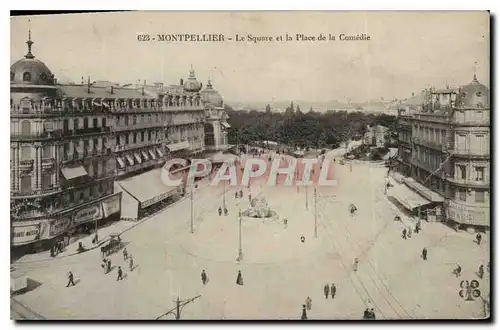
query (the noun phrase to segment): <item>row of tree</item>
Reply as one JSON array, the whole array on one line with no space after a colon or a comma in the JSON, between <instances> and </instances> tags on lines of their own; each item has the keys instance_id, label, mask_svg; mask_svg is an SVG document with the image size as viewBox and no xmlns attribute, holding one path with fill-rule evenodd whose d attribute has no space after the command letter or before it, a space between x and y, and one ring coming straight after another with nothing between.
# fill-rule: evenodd
<instances>
[{"instance_id":1,"label":"row of tree","mask_svg":"<svg viewBox=\"0 0 500 330\"><path fill-rule=\"evenodd\" d=\"M231 107L226 105L226 112L229 117L228 121L232 128L227 135L230 144L243 144L267 140L274 141L291 147L310 148L334 148L339 146L341 142L356 138L361 138L367 130L367 126L382 125L395 131L396 117L385 114L368 114L363 112L329 111L322 113L311 110L306 113L300 112L300 107L291 103L284 113L275 113L270 111L270 106L266 106L266 111L234 111Z\"/></svg>"}]
</instances>

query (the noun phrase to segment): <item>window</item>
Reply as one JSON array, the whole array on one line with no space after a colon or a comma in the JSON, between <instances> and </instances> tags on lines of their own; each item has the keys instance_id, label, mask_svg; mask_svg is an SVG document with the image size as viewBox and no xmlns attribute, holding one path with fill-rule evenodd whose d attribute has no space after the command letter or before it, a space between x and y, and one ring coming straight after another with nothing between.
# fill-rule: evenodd
<instances>
[{"instance_id":1,"label":"window","mask_svg":"<svg viewBox=\"0 0 500 330\"><path fill-rule=\"evenodd\" d=\"M52 156L52 150L51 146L44 146L42 150L42 158L51 158Z\"/></svg>"},{"instance_id":2,"label":"window","mask_svg":"<svg viewBox=\"0 0 500 330\"><path fill-rule=\"evenodd\" d=\"M120 136L117 135L116 138L116 144L117 146L120 145Z\"/></svg>"},{"instance_id":3,"label":"window","mask_svg":"<svg viewBox=\"0 0 500 330\"><path fill-rule=\"evenodd\" d=\"M144 142L145 134L143 130L141 133L141 142Z\"/></svg>"},{"instance_id":4,"label":"window","mask_svg":"<svg viewBox=\"0 0 500 330\"><path fill-rule=\"evenodd\" d=\"M102 121L102 125L100 126L105 127L106 127L106 118L102 118L101 123Z\"/></svg>"},{"instance_id":5,"label":"window","mask_svg":"<svg viewBox=\"0 0 500 330\"><path fill-rule=\"evenodd\" d=\"M128 126L129 124L129 120L128 116L123 117L125 118L125 126Z\"/></svg>"},{"instance_id":6,"label":"window","mask_svg":"<svg viewBox=\"0 0 500 330\"><path fill-rule=\"evenodd\" d=\"M466 195L467 193L465 188L460 188L458 189L459 195L459 200L462 201L466 201Z\"/></svg>"},{"instance_id":7,"label":"window","mask_svg":"<svg viewBox=\"0 0 500 330\"><path fill-rule=\"evenodd\" d=\"M78 119L74 119L73 124L73 129L75 130L79 129L79 121Z\"/></svg>"},{"instance_id":8,"label":"window","mask_svg":"<svg viewBox=\"0 0 500 330\"><path fill-rule=\"evenodd\" d=\"M125 135L125 144L128 145L129 143L129 135Z\"/></svg>"},{"instance_id":9,"label":"window","mask_svg":"<svg viewBox=\"0 0 500 330\"><path fill-rule=\"evenodd\" d=\"M458 165L459 179L464 180L466 180L467 179L466 166L464 165Z\"/></svg>"},{"instance_id":10,"label":"window","mask_svg":"<svg viewBox=\"0 0 500 330\"><path fill-rule=\"evenodd\" d=\"M137 122L137 117L135 114L133 117L133 124L134 126Z\"/></svg>"},{"instance_id":11,"label":"window","mask_svg":"<svg viewBox=\"0 0 500 330\"><path fill-rule=\"evenodd\" d=\"M484 203L485 201L485 191L483 190L476 190L475 193L475 202L478 203Z\"/></svg>"},{"instance_id":12,"label":"window","mask_svg":"<svg viewBox=\"0 0 500 330\"><path fill-rule=\"evenodd\" d=\"M85 117L83 120L83 127L84 129L88 129L88 118Z\"/></svg>"},{"instance_id":13,"label":"window","mask_svg":"<svg viewBox=\"0 0 500 330\"><path fill-rule=\"evenodd\" d=\"M31 156L31 147L29 146L25 146L21 147L21 160L28 160L32 159Z\"/></svg>"},{"instance_id":14,"label":"window","mask_svg":"<svg viewBox=\"0 0 500 330\"><path fill-rule=\"evenodd\" d=\"M31 81L31 73L27 72L26 71L23 75L23 81Z\"/></svg>"},{"instance_id":15,"label":"window","mask_svg":"<svg viewBox=\"0 0 500 330\"><path fill-rule=\"evenodd\" d=\"M94 128L98 127L98 118L93 118L93 126Z\"/></svg>"},{"instance_id":16,"label":"window","mask_svg":"<svg viewBox=\"0 0 500 330\"><path fill-rule=\"evenodd\" d=\"M21 131L22 135L29 135L31 132L31 124L28 120L24 120L21 125Z\"/></svg>"},{"instance_id":17,"label":"window","mask_svg":"<svg viewBox=\"0 0 500 330\"><path fill-rule=\"evenodd\" d=\"M137 137L138 133L134 134L133 135L133 142L134 144L137 143Z\"/></svg>"},{"instance_id":18,"label":"window","mask_svg":"<svg viewBox=\"0 0 500 330\"><path fill-rule=\"evenodd\" d=\"M29 176L22 176L21 179L21 191L24 192L28 192L32 190L31 177L31 176L27 175Z\"/></svg>"},{"instance_id":19,"label":"window","mask_svg":"<svg viewBox=\"0 0 500 330\"><path fill-rule=\"evenodd\" d=\"M69 129L69 124L68 119L64 119L63 124L63 132L66 133Z\"/></svg>"},{"instance_id":20,"label":"window","mask_svg":"<svg viewBox=\"0 0 500 330\"><path fill-rule=\"evenodd\" d=\"M80 191L79 195L79 199L80 201L84 200L84 192L82 191Z\"/></svg>"},{"instance_id":21,"label":"window","mask_svg":"<svg viewBox=\"0 0 500 330\"><path fill-rule=\"evenodd\" d=\"M476 172L476 176L475 180L478 181L484 181L484 167L477 167L475 168Z\"/></svg>"},{"instance_id":22,"label":"window","mask_svg":"<svg viewBox=\"0 0 500 330\"><path fill-rule=\"evenodd\" d=\"M148 131L148 141L150 141L152 137L151 132L152 131Z\"/></svg>"},{"instance_id":23,"label":"window","mask_svg":"<svg viewBox=\"0 0 500 330\"><path fill-rule=\"evenodd\" d=\"M94 149L98 149L100 148L99 145L99 140L96 138L94 138L93 141L93 147Z\"/></svg>"},{"instance_id":24,"label":"window","mask_svg":"<svg viewBox=\"0 0 500 330\"><path fill-rule=\"evenodd\" d=\"M52 185L51 180L52 179L50 174L43 174L42 177L42 189L49 189L51 186Z\"/></svg>"}]
</instances>

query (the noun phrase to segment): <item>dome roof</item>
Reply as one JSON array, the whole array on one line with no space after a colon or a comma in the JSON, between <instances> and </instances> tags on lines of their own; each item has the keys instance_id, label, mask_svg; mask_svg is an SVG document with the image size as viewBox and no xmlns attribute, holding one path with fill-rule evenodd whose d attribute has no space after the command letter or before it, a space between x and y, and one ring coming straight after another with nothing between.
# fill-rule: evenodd
<instances>
[{"instance_id":1,"label":"dome roof","mask_svg":"<svg viewBox=\"0 0 500 330\"><path fill-rule=\"evenodd\" d=\"M23 59L21 59L10 66L10 80L11 84L22 85L54 85L54 76L46 65L42 62L35 58L31 51L31 48L34 42L31 39L31 30L29 34L29 39L26 43L28 46L28 52Z\"/></svg>"},{"instance_id":2,"label":"dome roof","mask_svg":"<svg viewBox=\"0 0 500 330\"><path fill-rule=\"evenodd\" d=\"M473 80L469 84L462 86L460 90L461 98L461 106L468 108L489 108L490 104L490 90L484 85L479 82L474 74Z\"/></svg>"},{"instance_id":3,"label":"dome roof","mask_svg":"<svg viewBox=\"0 0 500 330\"><path fill-rule=\"evenodd\" d=\"M213 89L210 79L205 89L200 92L202 102L210 104L214 106L222 107L223 105L223 101L222 97L219 93L219 92L214 89Z\"/></svg>"},{"instance_id":4,"label":"dome roof","mask_svg":"<svg viewBox=\"0 0 500 330\"><path fill-rule=\"evenodd\" d=\"M191 68L189 77L185 82L183 85L185 91L190 92L198 92L201 90L202 86L202 84L198 81L197 80L195 76L195 72L193 68Z\"/></svg>"}]
</instances>

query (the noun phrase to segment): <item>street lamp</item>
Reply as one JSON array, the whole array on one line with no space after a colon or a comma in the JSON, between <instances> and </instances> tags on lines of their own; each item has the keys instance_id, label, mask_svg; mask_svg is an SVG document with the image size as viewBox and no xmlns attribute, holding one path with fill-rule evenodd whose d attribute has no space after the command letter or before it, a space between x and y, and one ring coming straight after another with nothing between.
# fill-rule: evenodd
<instances>
[{"instance_id":1,"label":"street lamp","mask_svg":"<svg viewBox=\"0 0 500 330\"><path fill-rule=\"evenodd\" d=\"M194 197L193 199L194 190L193 185L191 185L190 202L191 219L190 220L190 232L193 233L194 233L194 228L193 224L194 220Z\"/></svg>"},{"instance_id":2,"label":"street lamp","mask_svg":"<svg viewBox=\"0 0 500 330\"><path fill-rule=\"evenodd\" d=\"M242 224L241 209L239 201L238 204L239 212L238 210L239 224L239 245L237 261L241 261L243 260L242 241Z\"/></svg>"},{"instance_id":3,"label":"street lamp","mask_svg":"<svg viewBox=\"0 0 500 330\"><path fill-rule=\"evenodd\" d=\"M318 237L317 230L317 191L315 187L314 190L314 237L316 238Z\"/></svg>"},{"instance_id":4,"label":"street lamp","mask_svg":"<svg viewBox=\"0 0 500 330\"><path fill-rule=\"evenodd\" d=\"M305 187L306 205L305 203L306 209L306 210L310 209L308 207L308 187L306 183Z\"/></svg>"}]
</instances>

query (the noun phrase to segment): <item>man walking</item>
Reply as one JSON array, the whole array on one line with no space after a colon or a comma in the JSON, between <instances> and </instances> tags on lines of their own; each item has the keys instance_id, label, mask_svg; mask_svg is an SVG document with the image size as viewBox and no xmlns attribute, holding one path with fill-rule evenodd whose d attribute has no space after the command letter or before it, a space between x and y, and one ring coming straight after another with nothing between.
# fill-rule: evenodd
<instances>
[{"instance_id":1,"label":"man walking","mask_svg":"<svg viewBox=\"0 0 500 330\"><path fill-rule=\"evenodd\" d=\"M422 251L422 256L423 260L427 260L427 248L424 247Z\"/></svg>"},{"instance_id":2,"label":"man walking","mask_svg":"<svg viewBox=\"0 0 500 330\"><path fill-rule=\"evenodd\" d=\"M303 305L302 308L302 313L301 320L307 320L307 318L306 305Z\"/></svg>"},{"instance_id":3,"label":"man walking","mask_svg":"<svg viewBox=\"0 0 500 330\"><path fill-rule=\"evenodd\" d=\"M238 272L236 283L237 284L242 286L243 284L243 280L242 275L240 269Z\"/></svg>"},{"instance_id":4,"label":"man walking","mask_svg":"<svg viewBox=\"0 0 500 330\"><path fill-rule=\"evenodd\" d=\"M126 248L124 248L123 251L123 256L125 262L128 258L128 253Z\"/></svg>"},{"instance_id":5,"label":"man walking","mask_svg":"<svg viewBox=\"0 0 500 330\"><path fill-rule=\"evenodd\" d=\"M325 283L324 290L325 299L328 299L329 293L329 286L330 285L326 284Z\"/></svg>"},{"instance_id":6,"label":"man walking","mask_svg":"<svg viewBox=\"0 0 500 330\"><path fill-rule=\"evenodd\" d=\"M133 258L131 254L129 257L129 270L132 271L133 271L134 264L133 262Z\"/></svg>"},{"instance_id":7,"label":"man walking","mask_svg":"<svg viewBox=\"0 0 500 330\"><path fill-rule=\"evenodd\" d=\"M482 237L480 233L479 232L476 236L476 239L477 245L480 245Z\"/></svg>"},{"instance_id":8,"label":"man walking","mask_svg":"<svg viewBox=\"0 0 500 330\"><path fill-rule=\"evenodd\" d=\"M118 265L118 272L117 281L122 280L123 280L123 272L120 265L119 267Z\"/></svg>"},{"instance_id":9,"label":"man walking","mask_svg":"<svg viewBox=\"0 0 500 330\"><path fill-rule=\"evenodd\" d=\"M69 270L68 277L68 284L65 286L68 287L71 285L71 286L75 286L73 273L70 271Z\"/></svg>"},{"instance_id":10,"label":"man walking","mask_svg":"<svg viewBox=\"0 0 500 330\"><path fill-rule=\"evenodd\" d=\"M336 287L334 283L332 283L330 291L331 291L331 296L333 300L335 297L336 291Z\"/></svg>"},{"instance_id":11,"label":"man walking","mask_svg":"<svg viewBox=\"0 0 500 330\"><path fill-rule=\"evenodd\" d=\"M481 279L483 279L484 273L484 266L482 265L480 265L478 272L478 277Z\"/></svg>"},{"instance_id":12,"label":"man walking","mask_svg":"<svg viewBox=\"0 0 500 330\"><path fill-rule=\"evenodd\" d=\"M207 275L204 269L203 271L202 269L201 278L203 284L204 286L207 282Z\"/></svg>"},{"instance_id":13,"label":"man walking","mask_svg":"<svg viewBox=\"0 0 500 330\"><path fill-rule=\"evenodd\" d=\"M402 232L402 238L406 240L407 238L407 230L405 227Z\"/></svg>"},{"instance_id":14,"label":"man walking","mask_svg":"<svg viewBox=\"0 0 500 330\"><path fill-rule=\"evenodd\" d=\"M218 211L219 216L223 215L222 214L222 208L220 207L219 206Z\"/></svg>"}]
</instances>

